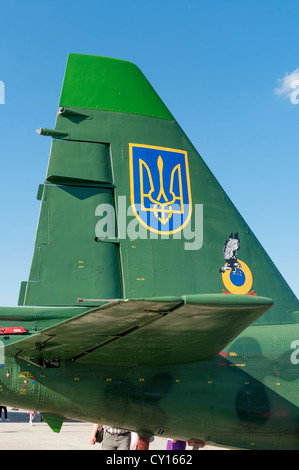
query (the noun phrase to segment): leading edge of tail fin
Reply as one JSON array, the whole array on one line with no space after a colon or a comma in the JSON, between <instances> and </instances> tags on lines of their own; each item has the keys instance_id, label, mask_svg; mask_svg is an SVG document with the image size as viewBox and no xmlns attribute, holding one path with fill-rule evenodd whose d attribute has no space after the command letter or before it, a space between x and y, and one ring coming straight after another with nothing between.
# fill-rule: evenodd
<instances>
[{"instance_id":1,"label":"leading edge of tail fin","mask_svg":"<svg viewBox=\"0 0 299 470\"><path fill-rule=\"evenodd\" d=\"M297 299L248 226L178 124L140 70L133 64L115 59L77 54L69 55L56 121L55 129L41 129L40 134L53 137L46 180L38 192L41 208L29 280L22 284L19 305L56 306L96 306L108 299L146 298L201 294L228 294L255 295L274 299L275 306L257 321L263 323L295 322L294 312L299 310ZM78 304L77 298L86 299Z\"/></svg>"}]
</instances>

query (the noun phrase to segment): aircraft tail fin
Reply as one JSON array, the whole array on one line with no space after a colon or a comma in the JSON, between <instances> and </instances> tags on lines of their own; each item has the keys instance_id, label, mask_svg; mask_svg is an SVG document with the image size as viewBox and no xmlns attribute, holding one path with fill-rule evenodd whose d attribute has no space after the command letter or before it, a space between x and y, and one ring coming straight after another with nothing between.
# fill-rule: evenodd
<instances>
[{"instance_id":1,"label":"aircraft tail fin","mask_svg":"<svg viewBox=\"0 0 299 470\"><path fill-rule=\"evenodd\" d=\"M138 68L129 62L101 57L70 53L67 66L54 130L41 128L38 133L53 137L45 184L40 187L38 198L42 202L29 281L22 283L19 305L74 306L97 306L111 299L146 298L196 294L255 295L274 299L276 305L257 322L295 322L294 312L298 310L298 301L248 226L160 98Z\"/></svg>"}]
</instances>

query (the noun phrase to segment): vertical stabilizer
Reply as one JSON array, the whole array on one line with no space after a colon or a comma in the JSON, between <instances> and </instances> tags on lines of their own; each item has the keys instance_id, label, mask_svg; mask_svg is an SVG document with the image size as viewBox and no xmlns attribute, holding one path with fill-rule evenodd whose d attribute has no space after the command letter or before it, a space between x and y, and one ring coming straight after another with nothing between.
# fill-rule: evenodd
<instances>
[{"instance_id":1,"label":"vertical stabilizer","mask_svg":"<svg viewBox=\"0 0 299 470\"><path fill-rule=\"evenodd\" d=\"M256 295L275 299L275 306L259 322L294 322L293 312L298 310L298 301L260 244L174 118L139 69L129 62L101 57L70 54L64 79L55 129L41 129L40 133L53 138L45 184L40 189L41 209L32 264L28 282L21 284L20 305L78 305L77 298L85 299L85 304L96 305L104 299L178 296L191 294Z\"/></svg>"}]
</instances>

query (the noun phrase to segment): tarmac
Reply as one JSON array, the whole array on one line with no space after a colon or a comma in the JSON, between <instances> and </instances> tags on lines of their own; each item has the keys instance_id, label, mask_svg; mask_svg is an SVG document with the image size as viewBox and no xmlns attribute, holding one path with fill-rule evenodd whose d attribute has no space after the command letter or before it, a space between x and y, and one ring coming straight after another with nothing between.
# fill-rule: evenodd
<instances>
[{"instance_id":1,"label":"tarmac","mask_svg":"<svg viewBox=\"0 0 299 470\"><path fill-rule=\"evenodd\" d=\"M3 414L0 424L0 450L81 450L96 451L101 450L101 444L90 445L89 440L92 430L93 424L86 422L72 420L68 420L63 423L60 433L54 433L46 423L41 421L40 416L37 414L31 426L29 422L29 415L26 410L18 409L7 407L9 421L5 421ZM148 450L166 450L167 439L159 437L155 437ZM206 445L202 450L227 450L222 448ZM192 447L187 446L186 451L192 450Z\"/></svg>"}]
</instances>

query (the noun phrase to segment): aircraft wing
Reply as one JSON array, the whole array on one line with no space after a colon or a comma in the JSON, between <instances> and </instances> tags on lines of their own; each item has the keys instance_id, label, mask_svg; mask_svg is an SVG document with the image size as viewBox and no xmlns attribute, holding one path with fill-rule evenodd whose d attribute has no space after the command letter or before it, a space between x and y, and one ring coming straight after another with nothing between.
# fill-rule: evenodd
<instances>
[{"instance_id":1,"label":"aircraft wing","mask_svg":"<svg viewBox=\"0 0 299 470\"><path fill-rule=\"evenodd\" d=\"M48 328L5 347L5 355L29 358L35 363L39 359L59 360L64 359L85 363L123 365L150 365L173 364L209 360L220 352L247 327L271 307L274 303L271 299L255 296L217 294L191 295L174 298L123 300L113 301Z\"/></svg>"}]
</instances>

